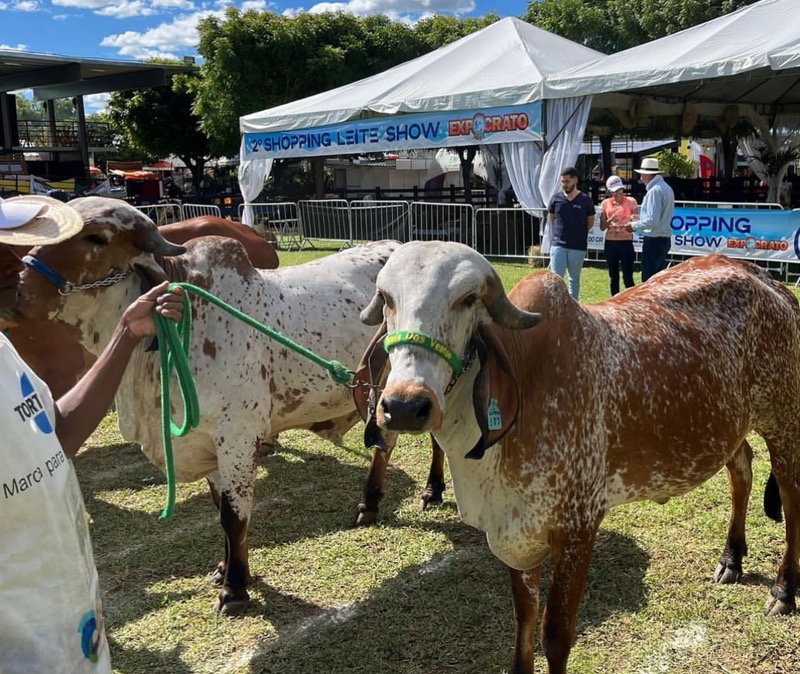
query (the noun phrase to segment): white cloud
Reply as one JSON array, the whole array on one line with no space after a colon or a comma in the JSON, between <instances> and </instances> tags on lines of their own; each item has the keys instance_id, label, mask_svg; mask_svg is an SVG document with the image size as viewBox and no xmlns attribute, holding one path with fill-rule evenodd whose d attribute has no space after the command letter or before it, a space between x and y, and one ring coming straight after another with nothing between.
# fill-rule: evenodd
<instances>
[{"instance_id":1,"label":"white cloud","mask_svg":"<svg viewBox=\"0 0 800 674\"><path fill-rule=\"evenodd\" d=\"M195 5L189 0L152 0L152 7L158 9L163 9L167 10L172 9L178 9L189 10L194 9Z\"/></svg>"},{"instance_id":2,"label":"white cloud","mask_svg":"<svg viewBox=\"0 0 800 674\"><path fill-rule=\"evenodd\" d=\"M86 113L91 114L104 111L107 103L110 97L110 93L103 93L99 94L93 94L84 96L84 104Z\"/></svg>"},{"instance_id":3,"label":"white cloud","mask_svg":"<svg viewBox=\"0 0 800 674\"><path fill-rule=\"evenodd\" d=\"M0 44L0 50L19 51L28 51L28 46L23 44L19 44L15 46L11 45L4 44Z\"/></svg>"},{"instance_id":4,"label":"white cloud","mask_svg":"<svg viewBox=\"0 0 800 674\"><path fill-rule=\"evenodd\" d=\"M12 10L23 12L35 12L39 10L39 3L35 0L20 0L11 7Z\"/></svg>"},{"instance_id":5,"label":"white cloud","mask_svg":"<svg viewBox=\"0 0 800 674\"><path fill-rule=\"evenodd\" d=\"M156 10L148 6L140 0L134 0L130 1L124 1L118 4L110 5L94 11L97 16L105 16L119 19L143 16L151 16L158 13Z\"/></svg>"},{"instance_id":6,"label":"white cloud","mask_svg":"<svg viewBox=\"0 0 800 674\"><path fill-rule=\"evenodd\" d=\"M221 16L220 12L205 11L178 17L171 23L163 23L142 33L130 31L105 37L101 42L101 46L116 48L120 55L140 60L145 60L149 58L172 58L177 59L187 52L194 52L199 39L197 31L197 25L200 20L211 15Z\"/></svg>"},{"instance_id":7,"label":"white cloud","mask_svg":"<svg viewBox=\"0 0 800 674\"><path fill-rule=\"evenodd\" d=\"M298 8L288 8L283 11L284 16L293 17L302 12L317 13L342 11L359 15L385 14L394 19L402 17L438 14L450 14L461 15L468 14L474 11L476 5L475 0L348 0L344 2L320 2L305 10Z\"/></svg>"},{"instance_id":8,"label":"white cloud","mask_svg":"<svg viewBox=\"0 0 800 674\"><path fill-rule=\"evenodd\" d=\"M52 0L52 5L57 6L94 10L100 9L107 6L116 4L118 0Z\"/></svg>"},{"instance_id":9,"label":"white cloud","mask_svg":"<svg viewBox=\"0 0 800 674\"><path fill-rule=\"evenodd\" d=\"M62 21L67 20L72 17L71 16L67 14L57 14L52 16L53 21Z\"/></svg>"},{"instance_id":10,"label":"white cloud","mask_svg":"<svg viewBox=\"0 0 800 674\"><path fill-rule=\"evenodd\" d=\"M241 11L255 10L260 11L264 11L268 8L268 3L264 0L245 0L241 6Z\"/></svg>"}]
</instances>

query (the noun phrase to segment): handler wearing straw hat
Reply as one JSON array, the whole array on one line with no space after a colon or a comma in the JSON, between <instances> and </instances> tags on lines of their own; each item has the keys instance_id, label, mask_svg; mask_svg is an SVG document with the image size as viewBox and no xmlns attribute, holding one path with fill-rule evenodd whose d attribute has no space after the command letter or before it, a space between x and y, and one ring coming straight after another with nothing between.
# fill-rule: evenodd
<instances>
[{"instance_id":1,"label":"handler wearing straw hat","mask_svg":"<svg viewBox=\"0 0 800 674\"><path fill-rule=\"evenodd\" d=\"M643 282L667 267L667 255L671 246L671 223L674 211L674 192L661 175L658 159L653 157L643 158L640 169L635 169L646 187L646 194L640 208L638 221L633 221L626 226L628 232L641 231L643 236L641 266Z\"/></svg>"},{"instance_id":2,"label":"handler wearing straw hat","mask_svg":"<svg viewBox=\"0 0 800 674\"><path fill-rule=\"evenodd\" d=\"M123 314L111 341L91 369L72 390L54 402L46 386L22 360L6 337L0 333L0 486L3 517L0 523L0 668L1 674L56 673L70 674L111 673L109 650L104 631L98 578L93 559L82 495L70 459L75 454L108 410L134 348L143 337L155 334L153 311L178 321L182 313L182 299L163 284L138 298ZM79 234L84 224L80 215L67 205L48 197L27 196L0 200L0 330L12 327L19 317L16 312L20 273L25 267L12 246L28 247L56 243Z\"/></svg>"}]
</instances>

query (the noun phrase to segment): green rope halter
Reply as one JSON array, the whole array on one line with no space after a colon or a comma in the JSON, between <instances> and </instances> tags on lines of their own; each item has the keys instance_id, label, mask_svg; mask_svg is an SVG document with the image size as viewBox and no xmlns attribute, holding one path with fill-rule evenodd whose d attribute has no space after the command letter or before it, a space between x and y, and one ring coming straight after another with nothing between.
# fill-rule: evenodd
<instances>
[{"instance_id":1,"label":"green rope halter","mask_svg":"<svg viewBox=\"0 0 800 674\"><path fill-rule=\"evenodd\" d=\"M188 354L191 340L192 319L189 293L200 296L245 323L324 368L336 384L348 384L354 374L340 362L333 360L328 361L269 327L264 325L201 288L188 283L170 283L169 292L178 287L184 288L182 318L178 324L156 312L155 319L161 362L161 401L162 435L165 457L165 470L168 487L167 503L161 515L162 520L173 517L176 494L174 462L172 447L172 436L182 437L198 426L200 419L200 408L196 386L191 373ZM181 426L176 425L171 417L170 386L174 368L184 408L184 420Z\"/></svg>"},{"instance_id":2,"label":"green rope halter","mask_svg":"<svg viewBox=\"0 0 800 674\"><path fill-rule=\"evenodd\" d=\"M412 331L397 331L387 335L384 341L384 347L387 353L393 348L402 345L410 345L419 346L430 351L446 360L451 367L456 377L461 373L463 366L462 360L457 356L455 352L442 342L430 336L423 333Z\"/></svg>"}]
</instances>

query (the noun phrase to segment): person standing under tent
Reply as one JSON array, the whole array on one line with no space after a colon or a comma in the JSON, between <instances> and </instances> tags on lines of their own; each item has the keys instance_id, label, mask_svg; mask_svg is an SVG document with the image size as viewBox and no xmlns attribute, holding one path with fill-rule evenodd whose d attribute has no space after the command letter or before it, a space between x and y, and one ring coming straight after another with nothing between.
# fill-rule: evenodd
<instances>
[{"instance_id":1,"label":"person standing under tent","mask_svg":"<svg viewBox=\"0 0 800 674\"><path fill-rule=\"evenodd\" d=\"M548 207L550 227L552 234L550 270L563 278L569 273L569 295L578 302L580 287L580 275L588 244L588 233L593 226L595 217L595 207L591 197L578 189L578 171L573 167L568 167L561 172L561 182L562 190L554 195Z\"/></svg>"},{"instance_id":2,"label":"person standing under tent","mask_svg":"<svg viewBox=\"0 0 800 674\"><path fill-rule=\"evenodd\" d=\"M610 196L601 202L600 229L606 232L604 251L610 278L610 291L612 296L618 294L620 289L619 274L621 268L624 286L628 288L635 286L633 275L635 253L633 245L633 234L627 231L625 226L638 214L638 204L634 198L625 195L623 181L619 176L613 175L606 182L606 190Z\"/></svg>"},{"instance_id":3,"label":"person standing under tent","mask_svg":"<svg viewBox=\"0 0 800 674\"><path fill-rule=\"evenodd\" d=\"M671 223L674 212L674 192L662 177L657 158L649 157L642 160L640 169L633 169L639 174L647 190L639 211L639 219L631 222L626 227L627 232L642 232L643 238L641 262L642 282L646 282L651 277L667 267L667 256L671 247Z\"/></svg>"}]
</instances>

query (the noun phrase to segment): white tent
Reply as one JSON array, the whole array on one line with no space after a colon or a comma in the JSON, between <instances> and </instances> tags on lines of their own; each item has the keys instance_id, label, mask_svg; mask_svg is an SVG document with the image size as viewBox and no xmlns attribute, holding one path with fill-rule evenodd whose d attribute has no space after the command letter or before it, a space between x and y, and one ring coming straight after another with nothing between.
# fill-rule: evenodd
<instances>
[{"instance_id":1,"label":"white tent","mask_svg":"<svg viewBox=\"0 0 800 674\"><path fill-rule=\"evenodd\" d=\"M292 131L294 140L300 132L378 118L386 119L411 114L432 114L455 111L467 111L478 116L491 115L493 110L541 102L544 78L552 73L595 60L600 53L535 27L516 18L506 18L433 52L366 79L323 93L239 118L243 135L239 181L246 205L258 196L270 171L274 154L254 151L257 134ZM589 99L566 98L539 112L538 138L545 142L507 142L499 134L495 140L471 138L462 144L502 143L511 180L520 201L527 209L540 208L557 188L560 170L577 159L590 107ZM305 156L346 153L329 147L310 151L299 145L291 145L291 154L284 152L280 156ZM245 208L245 221L251 209Z\"/></svg>"},{"instance_id":2,"label":"white tent","mask_svg":"<svg viewBox=\"0 0 800 674\"><path fill-rule=\"evenodd\" d=\"M542 30L516 18L506 18L430 53L373 76L329 91L240 118L240 130L245 133L314 127L380 115L488 108L523 104L541 100L543 79L547 75L589 62L599 57L601 53Z\"/></svg>"},{"instance_id":3,"label":"white tent","mask_svg":"<svg viewBox=\"0 0 800 674\"><path fill-rule=\"evenodd\" d=\"M632 91L645 96L663 96L683 100L744 104L774 105L783 108L800 105L800 0L762 0L732 13L657 40L554 74L546 79L543 91L545 97L568 97Z\"/></svg>"}]
</instances>

